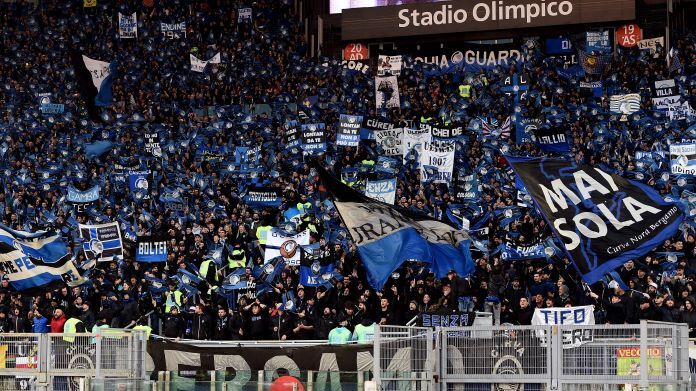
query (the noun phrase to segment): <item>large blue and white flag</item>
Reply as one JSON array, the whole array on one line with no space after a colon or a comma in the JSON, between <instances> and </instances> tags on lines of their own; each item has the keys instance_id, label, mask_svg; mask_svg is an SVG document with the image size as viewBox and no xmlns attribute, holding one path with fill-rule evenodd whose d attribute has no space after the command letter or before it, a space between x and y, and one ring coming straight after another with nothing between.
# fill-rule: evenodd
<instances>
[{"instance_id":1,"label":"large blue and white flag","mask_svg":"<svg viewBox=\"0 0 696 391\"><path fill-rule=\"evenodd\" d=\"M474 265L470 251L471 240L468 234L442 222L398 208L370 200L332 177L324 168L317 165L317 169L325 184L335 197L335 206L358 249L358 253L367 272L368 281L373 288L380 290L394 271L405 262L414 260L429 263L438 278L444 278L448 271L453 269L461 276L468 276L474 271Z\"/></svg>"},{"instance_id":2,"label":"large blue and white flag","mask_svg":"<svg viewBox=\"0 0 696 391\"><path fill-rule=\"evenodd\" d=\"M83 241L83 249L85 256L89 261L105 262L116 260L123 257L123 245L119 225L116 221L111 223L96 225L79 225L80 236Z\"/></svg>"},{"instance_id":3,"label":"large blue and white flag","mask_svg":"<svg viewBox=\"0 0 696 391\"><path fill-rule=\"evenodd\" d=\"M110 63L92 59L86 56L82 55L82 59L87 70L90 73L93 86L97 89L97 93L94 99L95 106L107 106L111 105L113 101L112 88L112 79L116 66L114 62Z\"/></svg>"},{"instance_id":4,"label":"large blue and white flag","mask_svg":"<svg viewBox=\"0 0 696 391\"><path fill-rule=\"evenodd\" d=\"M23 291L49 289L55 283L67 283L79 280L80 275L73 263L68 256L68 250L59 233L42 231L34 233L13 230L0 224L0 269L9 280L15 290Z\"/></svg>"},{"instance_id":5,"label":"large blue and white flag","mask_svg":"<svg viewBox=\"0 0 696 391\"><path fill-rule=\"evenodd\" d=\"M586 282L593 283L603 278L604 274L614 269L628 260L640 257L677 233L683 215L677 205L666 201L653 189L647 185L604 172L599 169L578 165L573 161L538 158L524 158L506 157L558 239L564 243L564 249Z\"/></svg>"}]
</instances>

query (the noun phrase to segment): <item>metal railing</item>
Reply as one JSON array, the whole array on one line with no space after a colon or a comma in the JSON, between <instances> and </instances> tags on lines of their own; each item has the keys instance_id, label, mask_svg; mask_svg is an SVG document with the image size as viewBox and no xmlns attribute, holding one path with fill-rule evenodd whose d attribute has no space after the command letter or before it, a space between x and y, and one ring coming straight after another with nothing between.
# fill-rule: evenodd
<instances>
[{"instance_id":1,"label":"metal railing","mask_svg":"<svg viewBox=\"0 0 696 391\"><path fill-rule=\"evenodd\" d=\"M434 353L434 333L432 328L422 327L390 326L377 326L374 343L374 365L373 370L375 383L383 385L383 389L398 390L434 390L432 383L435 362Z\"/></svg>"},{"instance_id":2,"label":"metal railing","mask_svg":"<svg viewBox=\"0 0 696 391\"><path fill-rule=\"evenodd\" d=\"M136 330L126 330L106 329L94 334L79 333L75 334L0 334L0 357L4 356L5 365L0 367L0 379L29 379L32 390L65 389L79 389L78 385L93 379L101 380L110 378L133 379L146 379L146 337L144 332ZM5 389L4 380L0 388Z\"/></svg>"},{"instance_id":3,"label":"metal railing","mask_svg":"<svg viewBox=\"0 0 696 391\"><path fill-rule=\"evenodd\" d=\"M628 385L636 389L661 386L674 390L688 389L690 382L688 329L686 325L643 321L640 325L542 326L485 326L430 329L393 326L378 326L374 344L375 360L374 377L379 390L426 390L521 389L522 383L540 390L611 390Z\"/></svg>"}]
</instances>

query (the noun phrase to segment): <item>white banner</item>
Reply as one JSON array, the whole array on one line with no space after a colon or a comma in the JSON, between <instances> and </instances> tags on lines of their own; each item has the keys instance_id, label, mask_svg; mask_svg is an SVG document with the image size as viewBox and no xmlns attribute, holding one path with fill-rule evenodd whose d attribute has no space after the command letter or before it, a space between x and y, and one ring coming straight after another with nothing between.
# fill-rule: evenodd
<instances>
[{"instance_id":1,"label":"white banner","mask_svg":"<svg viewBox=\"0 0 696 391\"><path fill-rule=\"evenodd\" d=\"M455 156L455 143L428 142L423 145L421 157L420 161L421 165L421 182L451 183Z\"/></svg>"},{"instance_id":2,"label":"white banner","mask_svg":"<svg viewBox=\"0 0 696 391\"><path fill-rule=\"evenodd\" d=\"M645 39L638 42L638 48L641 50L648 50L653 54L655 54L657 49L657 45L659 44L663 49L664 47L664 37L659 37L657 38Z\"/></svg>"},{"instance_id":3,"label":"white banner","mask_svg":"<svg viewBox=\"0 0 696 391\"><path fill-rule=\"evenodd\" d=\"M385 156L403 156L403 128L392 128L394 129L382 130L374 130L375 139L382 148Z\"/></svg>"},{"instance_id":4,"label":"white banner","mask_svg":"<svg viewBox=\"0 0 696 391\"><path fill-rule=\"evenodd\" d=\"M190 54L191 71L196 72L203 72L208 63L208 61L202 61L192 54Z\"/></svg>"},{"instance_id":5,"label":"white banner","mask_svg":"<svg viewBox=\"0 0 696 391\"><path fill-rule=\"evenodd\" d=\"M374 200L383 202L388 204L393 205L395 201L396 187L396 178L377 181L368 181L366 185L365 194L368 197Z\"/></svg>"},{"instance_id":6,"label":"white banner","mask_svg":"<svg viewBox=\"0 0 696 391\"><path fill-rule=\"evenodd\" d=\"M593 306L589 305L587 306L543 308L536 308L532 320L532 325L595 325L594 311Z\"/></svg>"},{"instance_id":7,"label":"white banner","mask_svg":"<svg viewBox=\"0 0 696 391\"><path fill-rule=\"evenodd\" d=\"M309 245L310 234L309 229L295 235L286 236L274 228L267 235L266 247L264 257L264 263L268 263L272 259L281 255L285 260L286 264L292 266L299 266L301 257L301 246Z\"/></svg>"},{"instance_id":8,"label":"white banner","mask_svg":"<svg viewBox=\"0 0 696 391\"><path fill-rule=\"evenodd\" d=\"M203 72L208 64L219 64L221 61L220 53L218 53L210 59L206 61L201 60L192 54L190 54L191 71L198 72Z\"/></svg>"},{"instance_id":9,"label":"white banner","mask_svg":"<svg viewBox=\"0 0 696 391\"><path fill-rule=\"evenodd\" d=\"M98 91L100 90L102 83L110 74L110 64L106 62L101 61L92 59L83 55L82 56L86 68L90 72L94 86L96 87Z\"/></svg>"},{"instance_id":10,"label":"white banner","mask_svg":"<svg viewBox=\"0 0 696 391\"><path fill-rule=\"evenodd\" d=\"M134 12L132 15L124 15L119 12L118 14L119 22L119 34L120 38L125 39L132 39L137 38L137 13Z\"/></svg>"},{"instance_id":11,"label":"white banner","mask_svg":"<svg viewBox=\"0 0 696 391\"><path fill-rule=\"evenodd\" d=\"M239 8L238 11L238 23L247 20L251 21L252 19L252 8Z\"/></svg>"},{"instance_id":12,"label":"white banner","mask_svg":"<svg viewBox=\"0 0 696 391\"><path fill-rule=\"evenodd\" d=\"M379 55L378 64L378 76L382 76L391 75L399 76L401 72L402 66L402 57L399 55L392 56L386 55Z\"/></svg>"},{"instance_id":13,"label":"white banner","mask_svg":"<svg viewBox=\"0 0 696 391\"><path fill-rule=\"evenodd\" d=\"M403 136L403 161L405 165L407 162L407 158L410 152L415 151L416 155L415 156L420 160L420 157L422 153L422 148L425 143L431 143L432 137L430 129L411 129L405 128Z\"/></svg>"},{"instance_id":14,"label":"white banner","mask_svg":"<svg viewBox=\"0 0 696 391\"><path fill-rule=\"evenodd\" d=\"M377 109L386 108L400 108L400 98L397 76L387 76L385 77L375 77L375 96L376 102L375 102Z\"/></svg>"},{"instance_id":15,"label":"white banner","mask_svg":"<svg viewBox=\"0 0 696 391\"><path fill-rule=\"evenodd\" d=\"M676 120L682 120L696 118L696 112L690 105L688 101L686 101L680 104L679 103L671 105L667 108L668 113L671 121Z\"/></svg>"},{"instance_id":16,"label":"white banner","mask_svg":"<svg viewBox=\"0 0 696 391\"><path fill-rule=\"evenodd\" d=\"M630 93L632 94L620 95L612 95L610 98L610 112L617 114L631 114L635 112L640 110L641 96L637 93Z\"/></svg>"},{"instance_id":17,"label":"white banner","mask_svg":"<svg viewBox=\"0 0 696 391\"><path fill-rule=\"evenodd\" d=\"M669 80L654 81L654 93L652 101L653 105L653 109L662 110L668 110L669 106L675 105L680 103L680 95L676 87L674 79L667 79Z\"/></svg>"},{"instance_id":18,"label":"white banner","mask_svg":"<svg viewBox=\"0 0 696 391\"><path fill-rule=\"evenodd\" d=\"M532 325L595 325L594 310L593 306L589 305L588 306L566 307L535 309L532 321ZM562 329L562 343L563 349L575 348L593 340L593 329L576 328L568 329ZM537 330L536 335L540 340L541 346L546 346L547 342L547 336L545 330Z\"/></svg>"},{"instance_id":19,"label":"white banner","mask_svg":"<svg viewBox=\"0 0 696 391\"><path fill-rule=\"evenodd\" d=\"M672 174L679 175L696 175L696 144L692 143L681 143L679 144L674 144L670 145L670 165Z\"/></svg>"}]
</instances>

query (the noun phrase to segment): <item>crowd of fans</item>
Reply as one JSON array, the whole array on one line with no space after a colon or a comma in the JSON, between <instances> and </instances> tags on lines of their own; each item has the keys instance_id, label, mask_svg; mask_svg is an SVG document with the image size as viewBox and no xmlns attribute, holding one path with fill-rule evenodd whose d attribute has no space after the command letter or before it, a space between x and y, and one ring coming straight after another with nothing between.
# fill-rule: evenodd
<instances>
[{"instance_id":1,"label":"crowd of fans","mask_svg":"<svg viewBox=\"0 0 696 391\"><path fill-rule=\"evenodd\" d=\"M534 308L594 304L597 323L635 323L642 319L683 322L696 331L695 287L696 261L693 218L688 217L680 233L644 257L627 262L618 271L626 290L614 283L583 284L569 261L561 256L514 262L503 261L496 250L504 241L523 245L550 238L550 229L533 209L518 205L517 192L500 149L515 155L542 155L535 143L516 144L514 138L498 140L493 150L477 131L468 131L468 139L458 145L456 168L478 175L481 192L472 221L490 216L473 235L485 248L472 250L477 269L468 277L451 272L441 280L415 261L398 269L380 292L369 286L355 244L327 235L329 223L308 211L302 220L323 255L343 277L332 286L309 287L298 285L298 266L286 266L266 292L241 294L231 300L214 289L202 289L190 296L172 278L182 266L193 272L217 250L221 277L235 248L247 264L247 274L263 263L256 228L283 224L283 211L308 202L322 211L330 197L307 160L284 149L285 121L325 122L328 148L319 158L336 174L377 159L380 151L374 141L364 140L358 148L334 145L339 114L357 114L417 125L423 119L466 124L483 115L502 121L514 112L514 100L500 89L504 76L519 72L531 82L518 115L555 117L567 128L572 152L561 156L631 178L649 164L636 160L636 151L666 151L669 143L694 138L687 130L694 120L671 121L651 108L650 87L655 80L675 78L682 99L696 107L696 38L690 34L673 42L681 66L667 66L664 47L654 55L636 48L619 48L601 75L567 77L562 61L544 56L541 45L524 42L525 61L473 72L464 68L442 74L407 59L399 81L401 109L375 108L374 71L350 72L335 58L308 58L302 27L287 1L256 0L250 21L237 18L242 2L222 0L157 2L153 7L138 1L99 2L96 8L83 8L83 1L66 2L0 3L0 136L2 179L0 218L10 228L28 231L55 229L61 231L78 265L84 264L76 223L118 222L137 236L166 237L169 251L167 263L135 263L133 243L126 234L124 259L91 266L86 284L44 292L16 292L5 278L0 284L0 332L62 332L67 319L79 318L87 331L99 326L128 327L149 322L165 337L203 339L327 339L334 328L333 340L364 340L372 324L405 324L424 311L491 311L495 323L530 324ZM260 147L257 182L284 189L280 208L250 208L242 198L250 179L225 173L219 166L196 158L198 149L214 148L229 156L236 146ZM69 51L117 64L113 87L114 102L98 120L90 119L78 90ZM443 220L452 201L451 187L421 182L419 171L407 165L398 172L397 205ZM150 199L140 200L114 179L118 167L135 165L153 171ZM659 176L646 167L643 181L692 210L693 184ZM625 122L606 114L609 94L642 93L641 113ZM100 199L93 210L77 212L65 199L67 183L84 190L100 184ZM138 14L138 39L118 39L117 13ZM203 59L220 52L222 61L201 74L190 71L189 54L194 51ZM183 210L173 210L156 201L165 189L178 189L187 196ZM144 133L154 131L161 135L162 157L150 158L143 153ZM580 95L578 80L603 80L603 99ZM65 104L65 114L40 114L38 96L50 92L52 102ZM186 35L173 40L160 34L159 23L176 23L187 22ZM87 156L84 145L102 140L113 141L114 149L95 159ZM265 103L273 110L259 114L242 108ZM471 97L461 97L458 87L464 82L473 85ZM285 309L282 297L293 291L296 305ZM495 212L512 208L517 215L513 220ZM153 279L167 282L153 290Z\"/></svg>"}]
</instances>

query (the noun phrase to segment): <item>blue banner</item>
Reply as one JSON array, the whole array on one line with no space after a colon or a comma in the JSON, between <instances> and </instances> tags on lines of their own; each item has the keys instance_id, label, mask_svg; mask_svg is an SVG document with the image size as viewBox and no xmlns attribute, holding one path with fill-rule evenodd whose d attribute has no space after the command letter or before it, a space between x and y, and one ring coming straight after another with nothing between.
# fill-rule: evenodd
<instances>
[{"instance_id":1,"label":"blue banner","mask_svg":"<svg viewBox=\"0 0 696 391\"><path fill-rule=\"evenodd\" d=\"M649 186L607 173L597 168L579 165L572 160L558 160L543 158L519 158L507 156L506 158L525 187L558 239L564 244L564 249L586 282L593 283L603 278L604 274L614 269L628 260L639 258L674 235L678 230L683 216L677 205L664 201L663 197Z\"/></svg>"},{"instance_id":2,"label":"blue banner","mask_svg":"<svg viewBox=\"0 0 696 391\"><path fill-rule=\"evenodd\" d=\"M310 124L302 125L302 148L306 153L323 152L326 150L326 144L325 123L316 123L314 124Z\"/></svg>"},{"instance_id":3,"label":"blue banner","mask_svg":"<svg viewBox=\"0 0 696 391\"><path fill-rule=\"evenodd\" d=\"M77 203L88 203L97 201L99 198L100 190L100 186L95 186L88 190L82 191L78 190L71 185L68 185L68 193L66 199L68 202Z\"/></svg>"},{"instance_id":4,"label":"blue banner","mask_svg":"<svg viewBox=\"0 0 696 391\"><path fill-rule=\"evenodd\" d=\"M613 51L611 35L609 29L603 29L605 30L586 31L586 52L606 53L610 53Z\"/></svg>"},{"instance_id":5,"label":"blue banner","mask_svg":"<svg viewBox=\"0 0 696 391\"><path fill-rule=\"evenodd\" d=\"M168 254L167 247L167 242L163 240L161 241L154 240L144 237L138 240L135 258L137 262L145 262L149 263L156 262L166 262Z\"/></svg>"},{"instance_id":6,"label":"blue banner","mask_svg":"<svg viewBox=\"0 0 696 391\"><path fill-rule=\"evenodd\" d=\"M501 244L501 260L506 261L512 261L541 258L546 258L544 244L540 243L527 246L508 244Z\"/></svg>"},{"instance_id":7,"label":"blue banner","mask_svg":"<svg viewBox=\"0 0 696 391\"><path fill-rule=\"evenodd\" d=\"M41 113L44 114L60 114L64 113L64 104L44 103L42 103L40 107Z\"/></svg>"},{"instance_id":8,"label":"blue banner","mask_svg":"<svg viewBox=\"0 0 696 391\"><path fill-rule=\"evenodd\" d=\"M565 37L558 37L556 38L547 38L545 42L546 54L551 55L570 54L574 53L574 49L572 43L569 38Z\"/></svg>"},{"instance_id":9,"label":"blue banner","mask_svg":"<svg viewBox=\"0 0 696 391\"><path fill-rule=\"evenodd\" d=\"M244 203L252 207L279 207L282 203L282 189L278 188L267 188L251 187L244 197Z\"/></svg>"}]
</instances>

